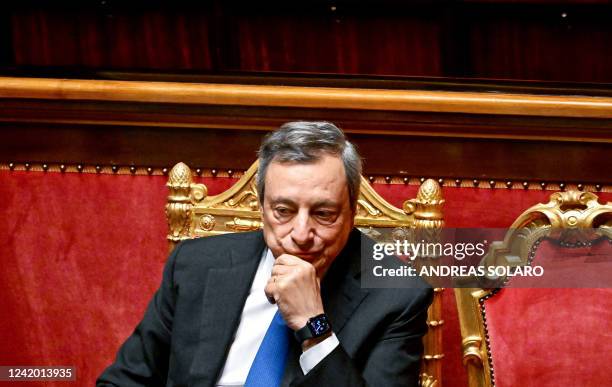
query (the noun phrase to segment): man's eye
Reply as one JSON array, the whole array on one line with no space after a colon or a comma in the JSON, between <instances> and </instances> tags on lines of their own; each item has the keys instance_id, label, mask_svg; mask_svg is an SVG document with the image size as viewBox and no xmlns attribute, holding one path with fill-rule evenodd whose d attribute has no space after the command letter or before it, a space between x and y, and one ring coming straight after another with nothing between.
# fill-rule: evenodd
<instances>
[{"instance_id":1,"label":"man's eye","mask_svg":"<svg viewBox=\"0 0 612 387\"><path fill-rule=\"evenodd\" d=\"M335 212L329 211L317 211L315 214L315 216L324 221L329 221L333 220L335 216Z\"/></svg>"},{"instance_id":2,"label":"man's eye","mask_svg":"<svg viewBox=\"0 0 612 387\"><path fill-rule=\"evenodd\" d=\"M281 207L277 207L279 208L275 208L275 212L279 215L282 216L286 216L290 214L290 210L287 208Z\"/></svg>"}]
</instances>

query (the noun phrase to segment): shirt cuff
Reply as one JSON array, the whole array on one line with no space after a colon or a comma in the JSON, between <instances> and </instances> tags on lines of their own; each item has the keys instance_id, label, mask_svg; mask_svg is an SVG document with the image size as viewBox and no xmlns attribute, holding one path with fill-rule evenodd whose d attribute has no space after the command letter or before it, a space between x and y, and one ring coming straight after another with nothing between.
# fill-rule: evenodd
<instances>
[{"instance_id":1,"label":"shirt cuff","mask_svg":"<svg viewBox=\"0 0 612 387\"><path fill-rule=\"evenodd\" d=\"M300 366L305 376L310 370L311 370L322 360L328 355L339 345L339 341L333 332L329 337L317 344L313 346L301 354L299 360Z\"/></svg>"}]
</instances>

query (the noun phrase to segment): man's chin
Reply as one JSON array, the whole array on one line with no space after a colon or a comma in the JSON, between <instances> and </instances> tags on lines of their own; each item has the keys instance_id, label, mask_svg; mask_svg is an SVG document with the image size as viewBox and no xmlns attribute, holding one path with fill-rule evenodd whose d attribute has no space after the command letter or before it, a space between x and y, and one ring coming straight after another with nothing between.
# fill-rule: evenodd
<instances>
[{"instance_id":1,"label":"man's chin","mask_svg":"<svg viewBox=\"0 0 612 387\"><path fill-rule=\"evenodd\" d=\"M298 257L300 257L299 258L311 263L314 261L318 260L318 259L320 256L320 254L290 254Z\"/></svg>"},{"instance_id":2,"label":"man's chin","mask_svg":"<svg viewBox=\"0 0 612 387\"><path fill-rule=\"evenodd\" d=\"M304 253L288 251L283 249L273 249L272 253L276 259L279 256L284 254L294 256L299 258L308 262L312 262L317 260L322 254L320 253Z\"/></svg>"}]
</instances>

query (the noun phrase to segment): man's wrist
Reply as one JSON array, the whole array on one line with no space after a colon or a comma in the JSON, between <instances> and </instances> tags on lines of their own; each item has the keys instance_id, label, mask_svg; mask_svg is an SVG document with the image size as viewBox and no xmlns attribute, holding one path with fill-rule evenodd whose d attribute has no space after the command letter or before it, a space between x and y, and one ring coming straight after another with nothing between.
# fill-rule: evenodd
<instances>
[{"instance_id":1,"label":"man's wrist","mask_svg":"<svg viewBox=\"0 0 612 387\"><path fill-rule=\"evenodd\" d=\"M330 331L321 336L304 340L302 343L302 352L305 352L312 347L318 344L326 339L331 336L332 332L331 329Z\"/></svg>"},{"instance_id":2,"label":"man's wrist","mask_svg":"<svg viewBox=\"0 0 612 387\"><path fill-rule=\"evenodd\" d=\"M307 323L301 328L295 331L294 335L298 342L303 343L308 340L311 340L310 343L313 343L312 339L315 339L323 337L328 337L332 329L330 323L326 314L322 313L308 319ZM315 345L318 342L314 341Z\"/></svg>"}]
</instances>

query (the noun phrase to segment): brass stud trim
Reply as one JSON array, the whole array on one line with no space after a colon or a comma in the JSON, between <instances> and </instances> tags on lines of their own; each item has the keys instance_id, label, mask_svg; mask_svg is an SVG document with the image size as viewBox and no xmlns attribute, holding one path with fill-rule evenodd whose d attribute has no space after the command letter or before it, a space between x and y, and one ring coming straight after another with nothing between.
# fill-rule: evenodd
<instances>
[{"instance_id":1,"label":"brass stud trim","mask_svg":"<svg viewBox=\"0 0 612 387\"><path fill-rule=\"evenodd\" d=\"M501 188L557 191L570 190L578 190L598 192L612 192L612 184L592 183L575 183L544 181L533 182L525 181L519 182L505 179L495 180L486 180L482 182L478 179L468 178L429 177L435 180L443 187L460 188L473 187L481 189L488 189ZM0 170L43 172L62 172L62 164L64 172L112 174L153 175L166 175L170 172L168 167L140 167L133 165L124 167L114 164L110 165L65 164L58 163L12 162L4 163L0 162ZM401 175L370 175L367 180L372 184L388 184L421 185L428 177L412 177ZM205 178L211 177L241 178L243 171L232 169L223 170L216 168L198 168L194 170L197 175Z\"/></svg>"}]
</instances>

